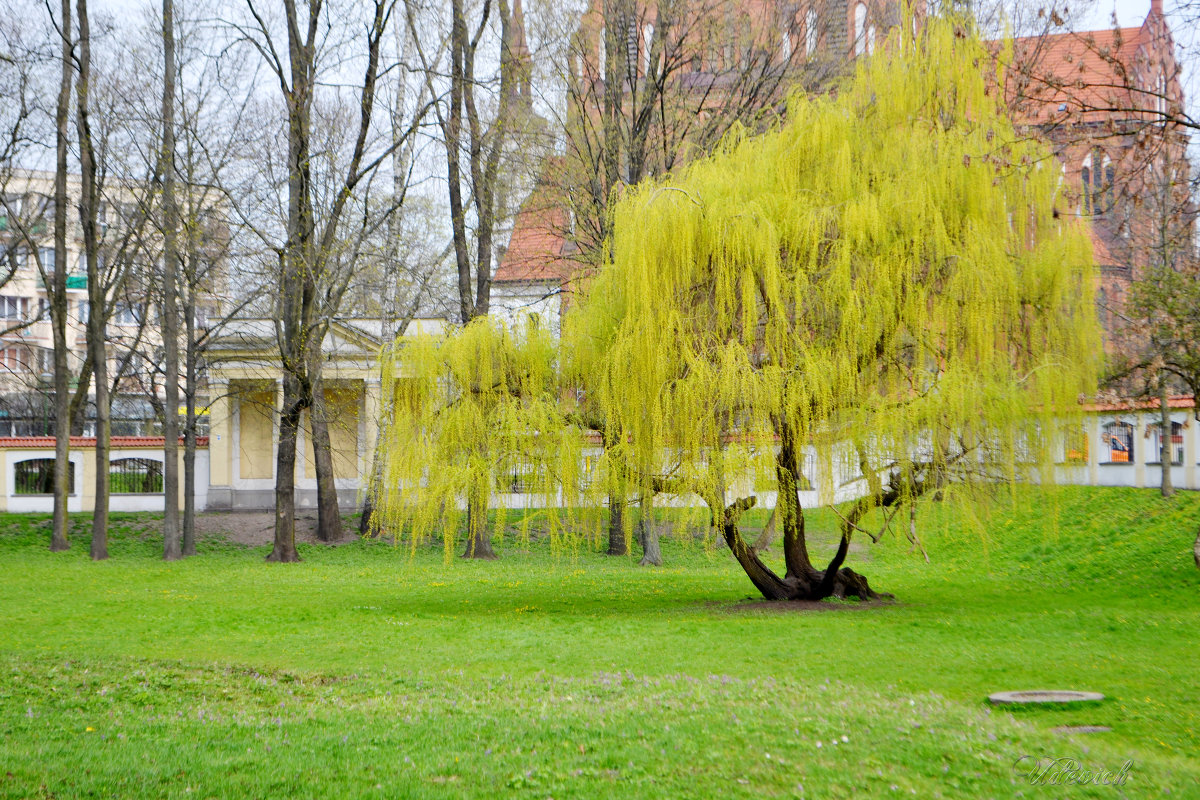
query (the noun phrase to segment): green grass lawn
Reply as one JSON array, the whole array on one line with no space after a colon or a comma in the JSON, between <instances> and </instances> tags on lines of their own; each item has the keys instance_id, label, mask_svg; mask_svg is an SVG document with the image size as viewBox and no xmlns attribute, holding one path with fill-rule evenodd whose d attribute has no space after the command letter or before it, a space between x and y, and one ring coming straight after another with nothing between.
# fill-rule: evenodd
<instances>
[{"instance_id":1,"label":"green grass lawn","mask_svg":"<svg viewBox=\"0 0 1200 800\"><path fill-rule=\"evenodd\" d=\"M91 563L80 519L70 553L50 554L45 516L0 516L0 797L640 797L971 798L1200 797L1200 574L1192 564L1191 543L1200 520L1200 495L1187 493L1167 502L1144 490L1064 489L997 506L981 520L944 505L920 518L930 565L892 536L852 553L848 564L899 599L894 606L786 613L749 604L753 589L726 552L668 539L661 570L589 551L557 556L541 545L501 544L502 561L445 563L440 546L411 553L380 542L301 548L301 565L263 564L265 551L206 540L193 560L164 564L147 515L113 515L109 562ZM1032 786L1013 766L1024 754L1036 759L1075 757L1084 768L1112 770L1132 761L1124 786ZM1004 712L983 703L990 691L1026 688L1073 688L1103 692L1111 699L1087 709ZM1054 727L1108 725L1109 733L1063 736ZM814 515L809 529L833 531L833 517Z\"/></svg>"}]
</instances>

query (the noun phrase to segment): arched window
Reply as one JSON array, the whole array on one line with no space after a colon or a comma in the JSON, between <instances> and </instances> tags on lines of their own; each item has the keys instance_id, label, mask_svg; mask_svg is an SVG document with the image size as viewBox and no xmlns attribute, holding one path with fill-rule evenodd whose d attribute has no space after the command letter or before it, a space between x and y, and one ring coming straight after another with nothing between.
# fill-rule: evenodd
<instances>
[{"instance_id":1,"label":"arched window","mask_svg":"<svg viewBox=\"0 0 1200 800\"><path fill-rule=\"evenodd\" d=\"M1112 162L1109 157L1104 156L1102 161L1103 175L1103 181L1102 190L1103 194L1102 203L1103 211L1107 212L1113 208L1114 204L1114 188L1115 170Z\"/></svg>"},{"instance_id":2,"label":"arched window","mask_svg":"<svg viewBox=\"0 0 1200 800\"><path fill-rule=\"evenodd\" d=\"M606 29L602 26L599 33L598 56L598 63L600 76L602 80L606 77L607 55Z\"/></svg>"},{"instance_id":3,"label":"arched window","mask_svg":"<svg viewBox=\"0 0 1200 800\"><path fill-rule=\"evenodd\" d=\"M791 33L788 23L784 22L780 26L781 44L780 55L782 64L786 65L790 62L793 50L792 44Z\"/></svg>"},{"instance_id":4,"label":"arched window","mask_svg":"<svg viewBox=\"0 0 1200 800\"><path fill-rule=\"evenodd\" d=\"M21 460L14 464L14 494L19 495L52 495L54 491L54 472L55 460L51 458ZM75 495L75 464L70 461L68 471L68 494Z\"/></svg>"},{"instance_id":5,"label":"arched window","mask_svg":"<svg viewBox=\"0 0 1200 800\"><path fill-rule=\"evenodd\" d=\"M867 4L859 2L855 7L854 12L854 55L859 56L865 54L867 46L867 32L866 28L867 12Z\"/></svg>"},{"instance_id":6,"label":"arched window","mask_svg":"<svg viewBox=\"0 0 1200 800\"><path fill-rule=\"evenodd\" d=\"M818 40L817 17L816 10L810 9L806 12L805 23L805 39L806 55L812 56L816 51Z\"/></svg>"},{"instance_id":7,"label":"arched window","mask_svg":"<svg viewBox=\"0 0 1200 800\"><path fill-rule=\"evenodd\" d=\"M1103 428L1102 437L1102 454L1105 458L1104 463L1112 463L1121 464L1134 462L1134 427L1126 422L1115 421L1106 424Z\"/></svg>"},{"instance_id":8,"label":"arched window","mask_svg":"<svg viewBox=\"0 0 1200 800\"><path fill-rule=\"evenodd\" d=\"M652 45L654 33L654 25L648 24L643 27L643 46L642 69L644 73L648 75L650 71Z\"/></svg>"},{"instance_id":9,"label":"arched window","mask_svg":"<svg viewBox=\"0 0 1200 800\"><path fill-rule=\"evenodd\" d=\"M875 46L876 28L874 24L870 24L867 29L867 45L866 49L868 54L874 53Z\"/></svg>"},{"instance_id":10,"label":"arched window","mask_svg":"<svg viewBox=\"0 0 1200 800\"><path fill-rule=\"evenodd\" d=\"M1092 168L1092 159L1090 153L1084 160L1081 170L1082 208L1082 214L1090 214L1093 212L1092 203L1093 181Z\"/></svg>"},{"instance_id":11,"label":"arched window","mask_svg":"<svg viewBox=\"0 0 1200 800\"><path fill-rule=\"evenodd\" d=\"M144 458L122 458L110 461L110 484L112 493L158 494L163 492L163 480L162 461Z\"/></svg>"},{"instance_id":12,"label":"arched window","mask_svg":"<svg viewBox=\"0 0 1200 800\"><path fill-rule=\"evenodd\" d=\"M1170 424L1170 440L1169 444L1171 465L1182 465L1184 456L1183 427L1181 423L1173 421ZM1162 428L1161 424L1156 422L1147 426L1147 432L1149 436L1149 451L1147 455L1148 463L1155 464L1161 464L1161 447L1162 443L1161 434Z\"/></svg>"}]
</instances>

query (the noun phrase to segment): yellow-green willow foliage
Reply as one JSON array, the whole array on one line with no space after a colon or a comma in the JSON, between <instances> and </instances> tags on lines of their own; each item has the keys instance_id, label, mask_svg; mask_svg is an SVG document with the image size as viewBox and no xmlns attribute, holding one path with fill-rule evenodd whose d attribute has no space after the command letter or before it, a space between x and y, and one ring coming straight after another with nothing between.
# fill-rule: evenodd
<instances>
[{"instance_id":1,"label":"yellow-green willow foliage","mask_svg":"<svg viewBox=\"0 0 1200 800\"><path fill-rule=\"evenodd\" d=\"M444 336L398 341L384 356L383 382L392 391L391 420L385 420L386 447L381 480L378 528L387 533L410 536L413 545L434 534L442 537L448 558L454 548L462 514L467 511L468 551L472 538L488 539L487 509L496 495L511 492L517 481L533 507L578 504L571 487L578 485L582 441L578 431L565 425L559 404L555 342L546 328L529 319L511 329L492 318L480 318ZM493 523L497 532L505 528L504 508L495 508ZM552 537L558 534L558 514L545 515Z\"/></svg>"},{"instance_id":2,"label":"yellow-green willow foliage","mask_svg":"<svg viewBox=\"0 0 1200 800\"><path fill-rule=\"evenodd\" d=\"M732 133L719 152L670 177L628 189L616 203L609 259L565 322L564 352L596 413L619 432L643 480L676 462L694 491L719 500L727 481L749 469L766 481L776 476L773 454L783 432L799 447L816 447L819 464L862 457L881 478L916 461L934 462L959 479L975 474L989 481L1054 461L1054 435L1093 384L1101 350L1093 302L1093 261L1086 230L1073 218L1057 215L1059 169L1043 145L1019 137L1001 110L987 65L994 63L978 39L945 21L933 21L918 43L889 40L835 95L790 97L785 124L761 136Z\"/></svg>"}]
</instances>

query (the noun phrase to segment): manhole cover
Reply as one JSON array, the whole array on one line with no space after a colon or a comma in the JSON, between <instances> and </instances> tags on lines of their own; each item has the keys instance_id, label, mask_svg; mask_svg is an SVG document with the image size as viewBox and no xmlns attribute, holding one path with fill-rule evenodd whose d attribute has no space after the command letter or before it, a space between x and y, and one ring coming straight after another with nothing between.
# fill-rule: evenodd
<instances>
[{"instance_id":1,"label":"manhole cover","mask_svg":"<svg viewBox=\"0 0 1200 800\"><path fill-rule=\"evenodd\" d=\"M1051 729L1056 733L1064 735L1101 733L1110 732L1111 728L1107 726L1093 725L1080 725L1076 726L1062 726Z\"/></svg>"},{"instance_id":2,"label":"manhole cover","mask_svg":"<svg viewBox=\"0 0 1200 800\"><path fill-rule=\"evenodd\" d=\"M989 695L989 701L995 705L1012 704L1056 704L1101 701L1105 699L1103 694L1092 692L1085 692L1066 690L1028 690L1022 691L999 692Z\"/></svg>"}]
</instances>

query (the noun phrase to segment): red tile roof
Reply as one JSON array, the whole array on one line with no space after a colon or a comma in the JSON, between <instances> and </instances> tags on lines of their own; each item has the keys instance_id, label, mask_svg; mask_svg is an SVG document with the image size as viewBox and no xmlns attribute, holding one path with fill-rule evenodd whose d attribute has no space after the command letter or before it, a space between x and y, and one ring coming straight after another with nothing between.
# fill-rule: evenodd
<instances>
[{"instance_id":1,"label":"red tile roof","mask_svg":"<svg viewBox=\"0 0 1200 800\"><path fill-rule=\"evenodd\" d=\"M38 449L55 447L55 438L48 436L43 437L0 437L0 448L9 449ZM111 446L115 449L142 448L163 448L165 444L165 437L129 437L115 436L110 439ZM96 446L96 437L70 436L70 444L71 448L91 448ZM197 447L208 447L209 436L198 436ZM182 436L179 443L183 444Z\"/></svg>"},{"instance_id":2,"label":"red tile roof","mask_svg":"<svg viewBox=\"0 0 1200 800\"><path fill-rule=\"evenodd\" d=\"M1121 400L1109 402L1082 403L1083 410L1093 412L1147 410L1158 410L1160 401L1156 398L1141 400ZM1193 398L1189 395L1178 395L1168 398L1168 406L1172 409L1189 409L1193 407Z\"/></svg>"},{"instance_id":3,"label":"red tile roof","mask_svg":"<svg viewBox=\"0 0 1200 800\"><path fill-rule=\"evenodd\" d=\"M569 275L569 263L562 257L566 241L560 232L566 225L566 213L561 209L538 206L536 193L530 197L517 216L508 248L493 278L495 282L548 281L561 281Z\"/></svg>"},{"instance_id":4,"label":"red tile roof","mask_svg":"<svg viewBox=\"0 0 1200 800\"><path fill-rule=\"evenodd\" d=\"M560 165L561 159L552 158L547 161L543 174L517 214L508 247L493 276L493 282L545 282L562 283L568 280L578 268L578 264L569 257L571 246L565 235L569 227L569 211L567 201L560 196L560 188L553 179L553 174Z\"/></svg>"},{"instance_id":5,"label":"red tile roof","mask_svg":"<svg viewBox=\"0 0 1200 800\"><path fill-rule=\"evenodd\" d=\"M1155 44L1153 28L1157 21L1152 11L1141 26L1106 30L1074 32L1016 39L1013 43L1013 64L1009 72L1009 89L1020 121L1028 124L1105 122L1112 118L1112 110L1128 110L1133 114L1153 106L1154 98L1134 88L1140 85L1134 72L1148 62Z\"/></svg>"}]
</instances>

